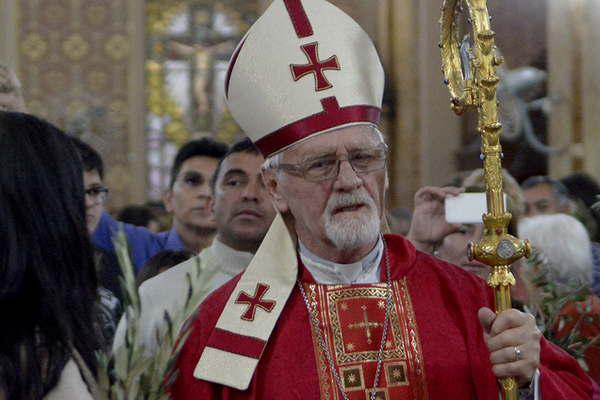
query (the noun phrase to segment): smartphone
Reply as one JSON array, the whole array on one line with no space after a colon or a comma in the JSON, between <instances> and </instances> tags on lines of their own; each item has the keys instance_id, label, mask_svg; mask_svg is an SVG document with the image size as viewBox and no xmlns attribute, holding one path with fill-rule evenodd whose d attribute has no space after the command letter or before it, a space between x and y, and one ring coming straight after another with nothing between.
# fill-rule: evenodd
<instances>
[{"instance_id":1,"label":"smartphone","mask_svg":"<svg viewBox=\"0 0 600 400\"><path fill-rule=\"evenodd\" d=\"M445 215L447 223L456 224L467 224L482 223L482 215L488 212L486 199L486 195L483 191L482 193L464 193L454 197L447 197L445 200ZM504 195L504 205L506 210L507 202L507 198L505 193Z\"/></svg>"}]
</instances>

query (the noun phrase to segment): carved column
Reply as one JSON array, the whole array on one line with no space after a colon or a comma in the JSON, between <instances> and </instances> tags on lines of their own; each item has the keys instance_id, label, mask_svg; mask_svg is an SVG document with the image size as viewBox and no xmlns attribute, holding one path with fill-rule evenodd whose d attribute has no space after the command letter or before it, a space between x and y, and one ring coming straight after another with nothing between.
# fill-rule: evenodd
<instances>
[{"instance_id":1,"label":"carved column","mask_svg":"<svg viewBox=\"0 0 600 400\"><path fill-rule=\"evenodd\" d=\"M600 3L596 0L587 0L584 5L583 13L584 19L582 37L582 105L583 115L582 128L584 169L600 182L600 66L600 54L597 49L600 42L600 27L598 23L600 19Z\"/></svg>"},{"instance_id":2,"label":"carved column","mask_svg":"<svg viewBox=\"0 0 600 400\"><path fill-rule=\"evenodd\" d=\"M597 152L600 147L600 88L600 56L596 50L600 39L600 28L597 22L600 17L600 3L595 0L579 0L570 2L548 1L549 10L547 23L549 80L548 87L549 94L555 101L549 120L549 141L553 147L563 147L567 149L563 154L550 158L549 169L552 176L559 178L576 171L585 171L600 179L600 159Z\"/></svg>"},{"instance_id":3,"label":"carved column","mask_svg":"<svg viewBox=\"0 0 600 400\"><path fill-rule=\"evenodd\" d=\"M129 1L128 6L128 35L132 46L129 55L128 78L128 101L129 105L128 126L128 159L132 180L129 189L129 200L133 203L144 203L147 198L146 138L145 123L145 51L146 47L145 36L145 12L144 1Z\"/></svg>"},{"instance_id":4,"label":"carved column","mask_svg":"<svg viewBox=\"0 0 600 400\"><path fill-rule=\"evenodd\" d=\"M421 144L421 185L443 185L456 173L456 166L455 157L461 143L462 122L460 118L454 114L450 107L450 97L447 89L443 82L443 76L441 72L441 58L438 46L440 31L438 23L440 16L440 9L441 1L435 0L422 1L418 1L419 8L418 31L417 35L419 52L418 67L418 76L420 99L419 113L421 120L419 132Z\"/></svg>"},{"instance_id":5,"label":"carved column","mask_svg":"<svg viewBox=\"0 0 600 400\"><path fill-rule=\"evenodd\" d=\"M547 30L548 42L548 94L554 100L551 114L549 115L548 134L548 141L551 146L559 148L566 148L564 154L549 157L549 174L556 177L562 177L573 170L573 158L577 156L577 147L574 135L578 129L576 125L579 118L576 104L580 99L578 76L580 61L580 41L577 37L576 27L573 26L574 19L572 2L554 1L549 1Z\"/></svg>"},{"instance_id":6,"label":"carved column","mask_svg":"<svg viewBox=\"0 0 600 400\"><path fill-rule=\"evenodd\" d=\"M411 206L415 190L421 185L421 165L422 153L420 137L421 120L420 115L420 107L418 46L416 38L418 21L418 4L413 0L388 0L380 5L383 9L381 13L383 28L379 31L383 41L386 45L387 50L383 51L386 68L387 88L394 100L392 104L394 108L391 113L392 118L387 129L390 142L392 148L390 164L390 207L399 206Z\"/></svg>"},{"instance_id":7,"label":"carved column","mask_svg":"<svg viewBox=\"0 0 600 400\"><path fill-rule=\"evenodd\" d=\"M390 170L391 176L391 193L390 206L412 206L414 194L422 185L443 185L456 171L456 152L460 146L461 134L461 123L459 118L454 115L449 106L449 98L440 69L440 56L437 44L439 40L439 2L434 0L387 0L379 2L380 25L379 30L379 41L386 70L389 89L393 92L394 102L393 118L388 129L392 150Z\"/></svg>"}]
</instances>

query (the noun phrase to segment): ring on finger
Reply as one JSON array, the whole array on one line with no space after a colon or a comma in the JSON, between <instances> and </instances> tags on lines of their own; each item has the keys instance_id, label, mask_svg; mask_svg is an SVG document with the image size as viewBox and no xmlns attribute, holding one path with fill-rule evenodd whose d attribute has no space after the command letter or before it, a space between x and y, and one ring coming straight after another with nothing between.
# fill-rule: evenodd
<instances>
[{"instance_id":1,"label":"ring on finger","mask_svg":"<svg viewBox=\"0 0 600 400\"><path fill-rule=\"evenodd\" d=\"M522 356L522 350L517 346L514 347L515 362L521 360Z\"/></svg>"}]
</instances>

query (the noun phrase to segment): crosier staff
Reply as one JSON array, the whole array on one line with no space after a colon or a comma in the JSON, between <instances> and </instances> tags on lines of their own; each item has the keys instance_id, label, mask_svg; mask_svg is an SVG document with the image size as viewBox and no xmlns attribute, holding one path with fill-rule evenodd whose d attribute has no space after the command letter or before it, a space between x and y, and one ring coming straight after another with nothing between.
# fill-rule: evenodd
<instances>
[{"instance_id":1,"label":"crosier staff","mask_svg":"<svg viewBox=\"0 0 600 400\"><path fill-rule=\"evenodd\" d=\"M482 137L481 156L483 163L488 213L483 215L484 231L482 239L477 243L469 243L469 258L477 260L491 267L491 272L487 281L494 291L496 314L511 308L510 287L515 284L515 279L509 266L522 257L528 257L530 253L529 242L509 235L507 231L512 215L504 209L501 161L503 156L500 141L501 125L498 120L496 90L499 80L495 70L504 60L497 54L494 40L495 34L491 29L486 0L463 0L468 9L468 20L473 32L473 48L466 38L459 43L458 16L462 10L461 0L444 0L440 22L441 28L441 39L439 45L442 57L442 70L451 95L451 105L454 112L460 115L469 108L476 108L478 112L478 132ZM502 395L503 400L518 400L518 384L514 377L501 379Z\"/></svg>"}]
</instances>

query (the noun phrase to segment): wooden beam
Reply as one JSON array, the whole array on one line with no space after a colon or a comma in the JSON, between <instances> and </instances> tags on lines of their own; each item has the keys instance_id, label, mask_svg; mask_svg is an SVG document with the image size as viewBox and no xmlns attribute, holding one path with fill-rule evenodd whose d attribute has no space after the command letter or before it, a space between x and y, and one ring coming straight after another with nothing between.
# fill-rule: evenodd
<instances>
[{"instance_id":1,"label":"wooden beam","mask_svg":"<svg viewBox=\"0 0 600 400\"><path fill-rule=\"evenodd\" d=\"M440 32L438 21L440 17L440 1L434 0L419 0L418 35L411 40L418 40L419 62L417 70L420 96L419 101L419 107L420 123L419 128L421 159L421 185L444 185L457 171L456 154L461 145L462 127L461 117L455 115L450 106L450 95L448 89L443 83L443 75L441 71L441 57L438 45Z\"/></svg>"},{"instance_id":2,"label":"wooden beam","mask_svg":"<svg viewBox=\"0 0 600 400\"><path fill-rule=\"evenodd\" d=\"M567 151L560 155L550 156L549 161L549 175L559 178L568 174L572 171L572 153L577 147L572 148L575 124L573 106L575 100L574 85L574 74L577 73L573 60L576 51L574 47L580 45L576 42L572 24L572 3L567 1L548 1L547 37L548 49L547 53L548 67L548 94L553 101L552 109L548 119L548 143L555 148L567 147Z\"/></svg>"},{"instance_id":3,"label":"wooden beam","mask_svg":"<svg viewBox=\"0 0 600 400\"><path fill-rule=\"evenodd\" d=\"M418 55L416 37L418 30L417 25L418 5L416 0L388 0L387 9L381 14L388 17L383 21L387 29L380 30L380 35L387 36L388 50L383 56L388 62L387 75L389 90L394 92L395 103L393 113L395 117L390 125L388 135L392 149L389 169L391 189L390 198L390 207L400 206L411 207L415 191L421 185L421 144L419 138L420 131Z\"/></svg>"},{"instance_id":4,"label":"wooden beam","mask_svg":"<svg viewBox=\"0 0 600 400\"><path fill-rule=\"evenodd\" d=\"M600 3L596 0L586 0L583 8L582 57L582 108L583 112L582 133L584 144L583 158L585 171L600 181L600 99L600 54L597 47L600 42L600 27L598 23L600 19Z\"/></svg>"},{"instance_id":5,"label":"wooden beam","mask_svg":"<svg viewBox=\"0 0 600 400\"><path fill-rule=\"evenodd\" d=\"M0 63L6 65L14 70L18 70L18 44L17 31L18 9L17 0L0 0Z\"/></svg>"}]
</instances>

